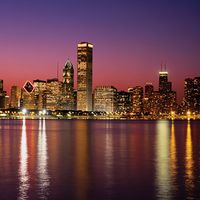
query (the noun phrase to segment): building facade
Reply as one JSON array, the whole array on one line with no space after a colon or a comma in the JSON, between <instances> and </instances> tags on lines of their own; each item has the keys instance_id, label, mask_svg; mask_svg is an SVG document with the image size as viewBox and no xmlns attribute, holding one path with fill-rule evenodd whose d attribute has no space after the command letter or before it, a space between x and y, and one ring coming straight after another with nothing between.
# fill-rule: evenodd
<instances>
[{"instance_id":1,"label":"building facade","mask_svg":"<svg viewBox=\"0 0 200 200\"><path fill-rule=\"evenodd\" d=\"M93 53L93 45L90 43L86 42L82 42L78 44L77 53L78 68L77 71L77 110L87 111L91 111L92 109L92 73Z\"/></svg>"},{"instance_id":2,"label":"building facade","mask_svg":"<svg viewBox=\"0 0 200 200\"><path fill-rule=\"evenodd\" d=\"M74 102L75 104L74 95L74 69L72 64L70 60L66 60L68 61L66 62L63 71L63 78L62 89L61 100L62 104L61 106L63 110L74 110L75 108Z\"/></svg>"},{"instance_id":3,"label":"building facade","mask_svg":"<svg viewBox=\"0 0 200 200\"><path fill-rule=\"evenodd\" d=\"M12 108L20 108L21 91L21 88L18 86L13 86L11 87L11 91L10 106Z\"/></svg>"},{"instance_id":4,"label":"building facade","mask_svg":"<svg viewBox=\"0 0 200 200\"><path fill-rule=\"evenodd\" d=\"M94 111L100 111L111 112L115 112L117 107L117 89L115 87L111 86L99 86L95 88L94 93Z\"/></svg>"}]
</instances>

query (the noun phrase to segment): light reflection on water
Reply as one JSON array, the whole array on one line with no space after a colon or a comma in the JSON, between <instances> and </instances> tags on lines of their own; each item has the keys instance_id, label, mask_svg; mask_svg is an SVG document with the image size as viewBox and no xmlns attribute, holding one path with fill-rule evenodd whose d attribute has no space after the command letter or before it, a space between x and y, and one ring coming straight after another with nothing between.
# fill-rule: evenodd
<instances>
[{"instance_id":1,"label":"light reflection on water","mask_svg":"<svg viewBox=\"0 0 200 200\"><path fill-rule=\"evenodd\" d=\"M48 174L48 168L47 170L48 164L47 144L46 133L46 124L45 119L40 119L39 122L39 133L38 133L37 158L38 158L37 163L38 182L38 188L39 198L42 199L48 199L49 192L50 178Z\"/></svg>"},{"instance_id":2,"label":"light reflection on water","mask_svg":"<svg viewBox=\"0 0 200 200\"><path fill-rule=\"evenodd\" d=\"M158 121L157 124L157 128L156 147L156 178L157 194L157 198L160 199L171 199L171 180L169 166L170 161L169 158L170 133L169 126L169 122L167 121Z\"/></svg>"},{"instance_id":3,"label":"light reflection on water","mask_svg":"<svg viewBox=\"0 0 200 200\"><path fill-rule=\"evenodd\" d=\"M104 155L105 159L105 173L104 171L106 179L105 183L105 187L108 189L112 188L113 182L113 158L114 160L113 155L113 137L112 133L110 133L111 124L109 123L107 123L106 126L105 144L105 151Z\"/></svg>"},{"instance_id":4,"label":"light reflection on water","mask_svg":"<svg viewBox=\"0 0 200 200\"><path fill-rule=\"evenodd\" d=\"M30 179L28 171L28 155L27 140L26 125L26 121L27 120L23 119L22 126L21 140L20 149L19 172L18 171L19 177L19 194L18 199L21 200L28 199L28 190L30 186L29 179Z\"/></svg>"},{"instance_id":5,"label":"light reflection on water","mask_svg":"<svg viewBox=\"0 0 200 200\"><path fill-rule=\"evenodd\" d=\"M100 199L200 199L200 167L199 163L200 141L200 134L199 136L200 124L198 121L130 121L108 121L66 120L23 120L14 121L10 120L0 121L0 200L21 199L73 199L77 200Z\"/></svg>"},{"instance_id":6,"label":"light reflection on water","mask_svg":"<svg viewBox=\"0 0 200 200\"><path fill-rule=\"evenodd\" d=\"M175 132L174 121L172 121L171 128L170 143L170 170L173 183L173 191L176 192L177 188L176 182L177 170L177 160L176 139Z\"/></svg>"},{"instance_id":7,"label":"light reflection on water","mask_svg":"<svg viewBox=\"0 0 200 200\"><path fill-rule=\"evenodd\" d=\"M185 161L185 177L186 191L187 189L189 196L194 186L194 180L193 169L194 171L193 166L193 150L191 131L191 124L190 120L188 120L187 129L186 138Z\"/></svg>"}]
</instances>

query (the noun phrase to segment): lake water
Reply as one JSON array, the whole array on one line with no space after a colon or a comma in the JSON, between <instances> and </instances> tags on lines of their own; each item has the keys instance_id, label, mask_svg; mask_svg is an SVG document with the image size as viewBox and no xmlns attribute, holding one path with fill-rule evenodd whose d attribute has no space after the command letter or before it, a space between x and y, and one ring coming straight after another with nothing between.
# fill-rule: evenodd
<instances>
[{"instance_id":1,"label":"lake water","mask_svg":"<svg viewBox=\"0 0 200 200\"><path fill-rule=\"evenodd\" d=\"M0 200L25 199L50 199L57 200L61 199L80 200L97 199L101 200L118 199L191 199L200 199L200 121L134 121L62 120L43 120L0 120Z\"/></svg>"}]
</instances>

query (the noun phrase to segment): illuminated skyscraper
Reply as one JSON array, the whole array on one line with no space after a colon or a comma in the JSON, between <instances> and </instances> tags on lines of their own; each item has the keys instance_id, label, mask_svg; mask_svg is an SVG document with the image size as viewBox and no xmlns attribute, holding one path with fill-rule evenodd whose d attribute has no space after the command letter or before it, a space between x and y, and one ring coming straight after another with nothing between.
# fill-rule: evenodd
<instances>
[{"instance_id":1,"label":"illuminated skyscraper","mask_svg":"<svg viewBox=\"0 0 200 200\"><path fill-rule=\"evenodd\" d=\"M154 88L152 84L153 83L146 83L145 88L145 93L143 101L143 109L144 115L149 115L153 112L151 112L153 100Z\"/></svg>"},{"instance_id":2,"label":"illuminated skyscraper","mask_svg":"<svg viewBox=\"0 0 200 200\"><path fill-rule=\"evenodd\" d=\"M47 85L46 102L46 109L51 110L55 110L59 109L60 97L60 91L61 85L57 78L53 78L55 79L48 79L47 81Z\"/></svg>"},{"instance_id":3,"label":"illuminated skyscraper","mask_svg":"<svg viewBox=\"0 0 200 200\"><path fill-rule=\"evenodd\" d=\"M13 108L19 108L20 106L21 92L21 88L17 86L12 86L11 88L11 92L10 107Z\"/></svg>"},{"instance_id":4,"label":"illuminated skyscraper","mask_svg":"<svg viewBox=\"0 0 200 200\"><path fill-rule=\"evenodd\" d=\"M135 115L140 116L143 112L143 87L139 86L137 86L133 88L132 91L132 104L133 108L132 106L133 110L132 111Z\"/></svg>"},{"instance_id":5,"label":"illuminated skyscraper","mask_svg":"<svg viewBox=\"0 0 200 200\"><path fill-rule=\"evenodd\" d=\"M46 81L42 80L37 80L39 79L35 80L34 79L33 83L35 90L34 88L35 102L35 109L41 110L46 108L46 85L47 85Z\"/></svg>"},{"instance_id":6,"label":"illuminated skyscraper","mask_svg":"<svg viewBox=\"0 0 200 200\"><path fill-rule=\"evenodd\" d=\"M68 61L67 59L67 63L66 61L63 71L63 77L62 90L63 90L61 95L62 107L63 110L73 110L74 108L74 69L72 64L69 59Z\"/></svg>"},{"instance_id":7,"label":"illuminated skyscraper","mask_svg":"<svg viewBox=\"0 0 200 200\"><path fill-rule=\"evenodd\" d=\"M77 52L78 60L77 80L77 110L87 111L91 111L92 109L92 70L93 50L93 45L87 42L82 42L78 44Z\"/></svg>"},{"instance_id":8,"label":"illuminated skyscraper","mask_svg":"<svg viewBox=\"0 0 200 200\"><path fill-rule=\"evenodd\" d=\"M185 109L188 110L193 111L191 112L196 112L200 113L200 77L195 77L194 79L190 78L185 79L184 91L184 95Z\"/></svg>"}]
</instances>

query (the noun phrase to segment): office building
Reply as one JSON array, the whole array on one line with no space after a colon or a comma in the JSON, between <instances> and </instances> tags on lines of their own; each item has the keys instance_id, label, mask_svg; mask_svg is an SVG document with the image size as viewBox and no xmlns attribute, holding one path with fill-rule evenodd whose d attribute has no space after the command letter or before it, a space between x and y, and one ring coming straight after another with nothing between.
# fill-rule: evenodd
<instances>
[{"instance_id":1,"label":"office building","mask_svg":"<svg viewBox=\"0 0 200 200\"><path fill-rule=\"evenodd\" d=\"M130 113L132 110L132 101L131 94L130 92L120 91L118 92L117 93L117 112L124 113Z\"/></svg>"},{"instance_id":2,"label":"office building","mask_svg":"<svg viewBox=\"0 0 200 200\"><path fill-rule=\"evenodd\" d=\"M61 83L57 80L59 79L55 78L53 79L49 79L47 80L46 93L46 109L49 110L59 110L60 108L60 101L61 87Z\"/></svg>"},{"instance_id":3,"label":"office building","mask_svg":"<svg viewBox=\"0 0 200 200\"><path fill-rule=\"evenodd\" d=\"M99 86L95 88L94 93L94 111L100 111L111 112L115 112L117 107L117 89L115 87L111 86Z\"/></svg>"},{"instance_id":4,"label":"office building","mask_svg":"<svg viewBox=\"0 0 200 200\"><path fill-rule=\"evenodd\" d=\"M62 89L61 100L61 104L62 110L74 110L75 108L74 101L75 103L74 96L74 69L72 64L70 60L66 60L68 61L66 62L63 70L63 78Z\"/></svg>"},{"instance_id":5,"label":"office building","mask_svg":"<svg viewBox=\"0 0 200 200\"><path fill-rule=\"evenodd\" d=\"M12 86L11 89L10 105L11 108L20 108L21 91L21 88L17 86Z\"/></svg>"},{"instance_id":6,"label":"office building","mask_svg":"<svg viewBox=\"0 0 200 200\"><path fill-rule=\"evenodd\" d=\"M46 92L47 85L46 81L37 79L38 80L33 80L34 91L35 99L35 109L39 110L46 109L46 96L47 90Z\"/></svg>"},{"instance_id":7,"label":"office building","mask_svg":"<svg viewBox=\"0 0 200 200\"><path fill-rule=\"evenodd\" d=\"M132 112L134 115L141 116L143 113L143 87L139 86L136 86L135 88L134 86L131 92L132 94Z\"/></svg>"},{"instance_id":8,"label":"office building","mask_svg":"<svg viewBox=\"0 0 200 200\"><path fill-rule=\"evenodd\" d=\"M92 71L93 51L93 45L87 42L82 42L78 44L77 53L78 68L77 71L77 110L87 111L91 111L92 109Z\"/></svg>"}]
</instances>

